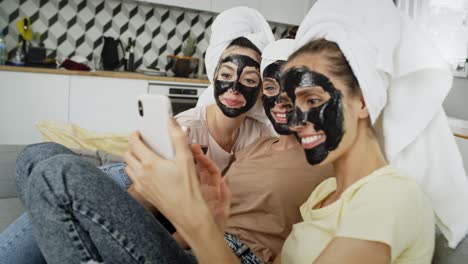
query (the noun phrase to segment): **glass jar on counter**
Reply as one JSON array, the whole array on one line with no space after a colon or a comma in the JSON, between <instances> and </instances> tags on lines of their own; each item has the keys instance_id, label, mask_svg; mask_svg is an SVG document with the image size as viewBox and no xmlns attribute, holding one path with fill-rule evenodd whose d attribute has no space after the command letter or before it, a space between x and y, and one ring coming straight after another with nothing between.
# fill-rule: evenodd
<instances>
[{"instance_id":1,"label":"glass jar on counter","mask_svg":"<svg viewBox=\"0 0 468 264\"><path fill-rule=\"evenodd\" d=\"M5 65L6 63L7 58L6 57L7 52L6 47L6 43L4 39L3 34L0 34L0 65Z\"/></svg>"}]
</instances>

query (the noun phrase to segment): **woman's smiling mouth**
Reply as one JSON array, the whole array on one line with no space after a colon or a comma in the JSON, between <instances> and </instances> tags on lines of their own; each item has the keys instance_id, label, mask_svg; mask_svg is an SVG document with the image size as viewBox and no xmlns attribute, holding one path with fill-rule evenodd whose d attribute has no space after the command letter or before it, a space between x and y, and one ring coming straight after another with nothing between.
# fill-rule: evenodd
<instances>
[{"instance_id":1,"label":"woman's smiling mouth","mask_svg":"<svg viewBox=\"0 0 468 264\"><path fill-rule=\"evenodd\" d=\"M276 122L277 123L281 124L285 124L287 123L286 112L287 111L282 112L272 111L271 109L271 113Z\"/></svg>"},{"instance_id":2,"label":"woman's smiling mouth","mask_svg":"<svg viewBox=\"0 0 468 264\"><path fill-rule=\"evenodd\" d=\"M316 133L318 134L308 135L300 135L301 141L303 148L307 149L311 149L324 142L325 142L326 138L326 135L323 133Z\"/></svg>"}]
</instances>

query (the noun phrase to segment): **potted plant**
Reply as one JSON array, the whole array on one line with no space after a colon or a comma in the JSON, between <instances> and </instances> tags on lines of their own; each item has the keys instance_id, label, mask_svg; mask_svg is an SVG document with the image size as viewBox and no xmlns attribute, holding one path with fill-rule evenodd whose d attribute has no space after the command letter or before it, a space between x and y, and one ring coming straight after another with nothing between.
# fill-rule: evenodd
<instances>
[{"instance_id":1,"label":"potted plant","mask_svg":"<svg viewBox=\"0 0 468 264\"><path fill-rule=\"evenodd\" d=\"M182 52L183 54L182 56L178 55L168 55L168 63L173 66L171 68L176 77L188 77L194 70L198 64L198 58L192 56L196 50L197 44L196 40L190 36L189 36L183 44Z\"/></svg>"}]
</instances>

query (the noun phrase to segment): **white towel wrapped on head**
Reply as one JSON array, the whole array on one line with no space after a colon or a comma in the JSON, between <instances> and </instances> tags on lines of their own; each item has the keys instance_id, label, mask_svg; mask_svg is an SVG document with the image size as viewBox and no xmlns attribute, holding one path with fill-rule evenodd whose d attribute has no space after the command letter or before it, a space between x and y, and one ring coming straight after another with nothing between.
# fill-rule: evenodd
<instances>
[{"instance_id":1,"label":"white towel wrapped on head","mask_svg":"<svg viewBox=\"0 0 468 264\"><path fill-rule=\"evenodd\" d=\"M337 43L347 59L360 85L373 124L377 124L381 129L379 137L383 141L385 154L391 165L405 171L418 182L431 200L438 219L438 224L448 241L450 246L454 247L464 238L468 231L468 182L460 154L448 125L445 113L441 106L452 85L452 77L449 67L441 57L439 51L421 28L395 7L392 1L360 0L319 0L308 13L298 30L296 38L298 48L313 40L323 38Z\"/></svg>"},{"instance_id":2,"label":"white towel wrapped on head","mask_svg":"<svg viewBox=\"0 0 468 264\"><path fill-rule=\"evenodd\" d=\"M261 51L270 43L274 41L274 36L268 23L260 13L254 9L246 7L234 7L219 14L216 18L211 28L212 31L209 45L206 52L205 59L205 64L207 71L207 75L211 83L213 82L214 74L222 54L232 41L240 37L245 37L250 41ZM203 93L197 102L197 106L215 104L214 89L211 84ZM262 104L258 103L246 114L262 122L269 122L264 114Z\"/></svg>"},{"instance_id":3,"label":"white towel wrapped on head","mask_svg":"<svg viewBox=\"0 0 468 264\"><path fill-rule=\"evenodd\" d=\"M287 61L289 56L290 56L296 47L295 43L296 43L294 39L281 39L271 43L267 46L265 48L262 53L262 57L260 73L263 74L264 69L271 64L279 60Z\"/></svg>"}]
</instances>

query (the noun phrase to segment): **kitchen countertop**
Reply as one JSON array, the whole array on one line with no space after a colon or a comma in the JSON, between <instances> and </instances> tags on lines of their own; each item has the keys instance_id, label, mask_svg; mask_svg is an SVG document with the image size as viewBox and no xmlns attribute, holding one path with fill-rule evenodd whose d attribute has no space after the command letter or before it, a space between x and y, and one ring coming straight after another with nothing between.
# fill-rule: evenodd
<instances>
[{"instance_id":1,"label":"kitchen countertop","mask_svg":"<svg viewBox=\"0 0 468 264\"><path fill-rule=\"evenodd\" d=\"M176 77L152 76L134 72L114 71L76 71L61 69L40 68L32 67L5 66L4 66L0 66L0 71L9 71L20 72L37 73L54 74L67 75L90 76L102 77L117 78L134 79L138 79L152 81L175 82L190 83L205 84L209 84L209 80L207 79L184 78Z\"/></svg>"}]
</instances>

